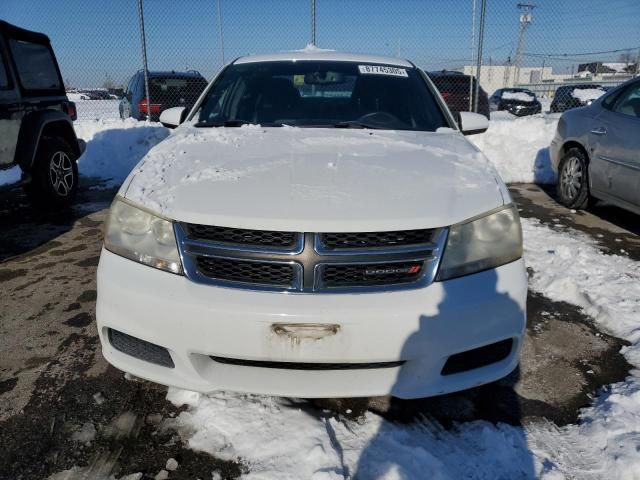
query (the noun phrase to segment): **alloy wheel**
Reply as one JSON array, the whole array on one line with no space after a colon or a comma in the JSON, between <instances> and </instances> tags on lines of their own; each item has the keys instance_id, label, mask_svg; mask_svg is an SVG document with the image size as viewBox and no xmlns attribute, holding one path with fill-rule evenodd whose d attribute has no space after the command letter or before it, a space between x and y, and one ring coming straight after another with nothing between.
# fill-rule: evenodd
<instances>
[{"instance_id":1,"label":"alloy wheel","mask_svg":"<svg viewBox=\"0 0 640 480\"><path fill-rule=\"evenodd\" d=\"M53 153L49 166L49 174L52 187L56 193L62 196L67 196L72 190L75 182L72 161L68 155L65 152L60 151Z\"/></svg>"},{"instance_id":2,"label":"alloy wheel","mask_svg":"<svg viewBox=\"0 0 640 480\"><path fill-rule=\"evenodd\" d=\"M583 180L583 169L580 160L576 157L570 157L565 163L562 172L560 180L562 191L566 198L570 200L575 199L578 195L582 186Z\"/></svg>"}]
</instances>

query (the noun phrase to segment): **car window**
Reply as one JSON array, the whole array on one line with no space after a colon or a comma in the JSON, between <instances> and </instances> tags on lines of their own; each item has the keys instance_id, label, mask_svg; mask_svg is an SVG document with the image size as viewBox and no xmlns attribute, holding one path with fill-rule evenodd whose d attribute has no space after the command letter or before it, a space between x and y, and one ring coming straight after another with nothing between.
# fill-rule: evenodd
<instances>
[{"instance_id":1,"label":"car window","mask_svg":"<svg viewBox=\"0 0 640 480\"><path fill-rule=\"evenodd\" d=\"M23 87L28 90L60 90L62 86L52 52L48 46L21 40L11 39L9 45L16 64L18 77Z\"/></svg>"},{"instance_id":2,"label":"car window","mask_svg":"<svg viewBox=\"0 0 640 480\"><path fill-rule=\"evenodd\" d=\"M186 101L190 99L193 103L206 87L208 82L202 77L182 77L160 76L149 77L149 93L153 102L166 100L179 102L181 100Z\"/></svg>"},{"instance_id":3,"label":"car window","mask_svg":"<svg viewBox=\"0 0 640 480\"><path fill-rule=\"evenodd\" d=\"M470 77L461 75L459 76L448 76L432 75L434 76L429 76L440 92L460 92L468 95L469 89ZM475 77L471 87L475 89L476 84Z\"/></svg>"},{"instance_id":4,"label":"car window","mask_svg":"<svg viewBox=\"0 0 640 480\"><path fill-rule=\"evenodd\" d=\"M433 95L417 69L355 63L351 62L311 61L275 61L231 65L222 74L207 94L198 113L198 120L205 124L219 124L238 121L273 126L289 125L303 127L334 127L357 126L372 128L433 131L440 127L448 126L442 111Z\"/></svg>"},{"instance_id":5,"label":"car window","mask_svg":"<svg viewBox=\"0 0 640 480\"><path fill-rule=\"evenodd\" d=\"M133 86L135 78L135 74L130 80L128 84L127 83L126 92L124 93L128 94L132 93L133 89Z\"/></svg>"},{"instance_id":6,"label":"car window","mask_svg":"<svg viewBox=\"0 0 640 480\"><path fill-rule=\"evenodd\" d=\"M612 110L618 113L638 118L640 118L640 82L625 90L619 97Z\"/></svg>"}]
</instances>

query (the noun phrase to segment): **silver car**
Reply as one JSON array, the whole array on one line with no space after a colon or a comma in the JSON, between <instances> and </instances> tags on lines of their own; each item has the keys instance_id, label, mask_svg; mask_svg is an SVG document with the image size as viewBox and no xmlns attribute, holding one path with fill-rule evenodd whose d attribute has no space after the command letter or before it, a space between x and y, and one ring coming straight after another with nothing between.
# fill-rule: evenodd
<instances>
[{"instance_id":1,"label":"silver car","mask_svg":"<svg viewBox=\"0 0 640 480\"><path fill-rule=\"evenodd\" d=\"M565 112L560 118L555 136L551 143L550 150L552 166L557 175L557 190L560 202L568 207L577 209L586 207L589 202L595 200L603 200L636 213L640 214L640 78L635 78L608 92L585 107L575 109Z\"/></svg>"}]
</instances>

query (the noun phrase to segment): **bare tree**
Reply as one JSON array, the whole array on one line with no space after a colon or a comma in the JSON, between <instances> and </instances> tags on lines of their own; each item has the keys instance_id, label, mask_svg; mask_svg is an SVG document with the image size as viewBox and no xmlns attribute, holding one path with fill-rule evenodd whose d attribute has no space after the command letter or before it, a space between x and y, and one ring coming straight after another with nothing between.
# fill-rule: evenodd
<instances>
[{"instance_id":1,"label":"bare tree","mask_svg":"<svg viewBox=\"0 0 640 480\"><path fill-rule=\"evenodd\" d=\"M108 89L113 89L115 85L112 79L109 74L105 73L105 80L103 83L102 87L105 89L110 90Z\"/></svg>"}]
</instances>

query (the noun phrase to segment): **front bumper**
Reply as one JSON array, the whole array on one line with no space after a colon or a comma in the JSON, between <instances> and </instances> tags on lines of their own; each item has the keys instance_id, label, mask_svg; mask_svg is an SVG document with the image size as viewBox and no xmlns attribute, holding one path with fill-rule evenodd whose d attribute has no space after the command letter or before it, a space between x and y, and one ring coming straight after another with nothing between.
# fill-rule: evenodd
<instances>
[{"instance_id":1,"label":"front bumper","mask_svg":"<svg viewBox=\"0 0 640 480\"><path fill-rule=\"evenodd\" d=\"M298 397L357 397L390 394L403 398L425 397L466 389L502 378L516 367L526 319L526 274L522 260L488 271L444 282L436 282L423 289L363 294L291 294L249 291L197 284L185 278L138 264L103 250L98 270L97 322L104 356L115 367L151 381L201 392L224 390ZM505 359L487 366L460 373L441 375L442 368L450 355L497 342L513 338L513 348ZM108 340L110 328L168 349L175 367L168 368L138 359L115 349ZM240 365L216 362L210 356L253 361L299 363L371 363L404 361L403 366L347 370L303 370ZM293 324L338 325L337 332L319 338L295 338L275 332L273 324Z\"/></svg>"},{"instance_id":2,"label":"front bumper","mask_svg":"<svg viewBox=\"0 0 640 480\"><path fill-rule=\"evenodd\" d=\"M517 116L526 116L541 113L541 105L527 106L521 106L509 105L504 107L504 110L506 110L510 113Z\"/></svg>"}]
</instances>

